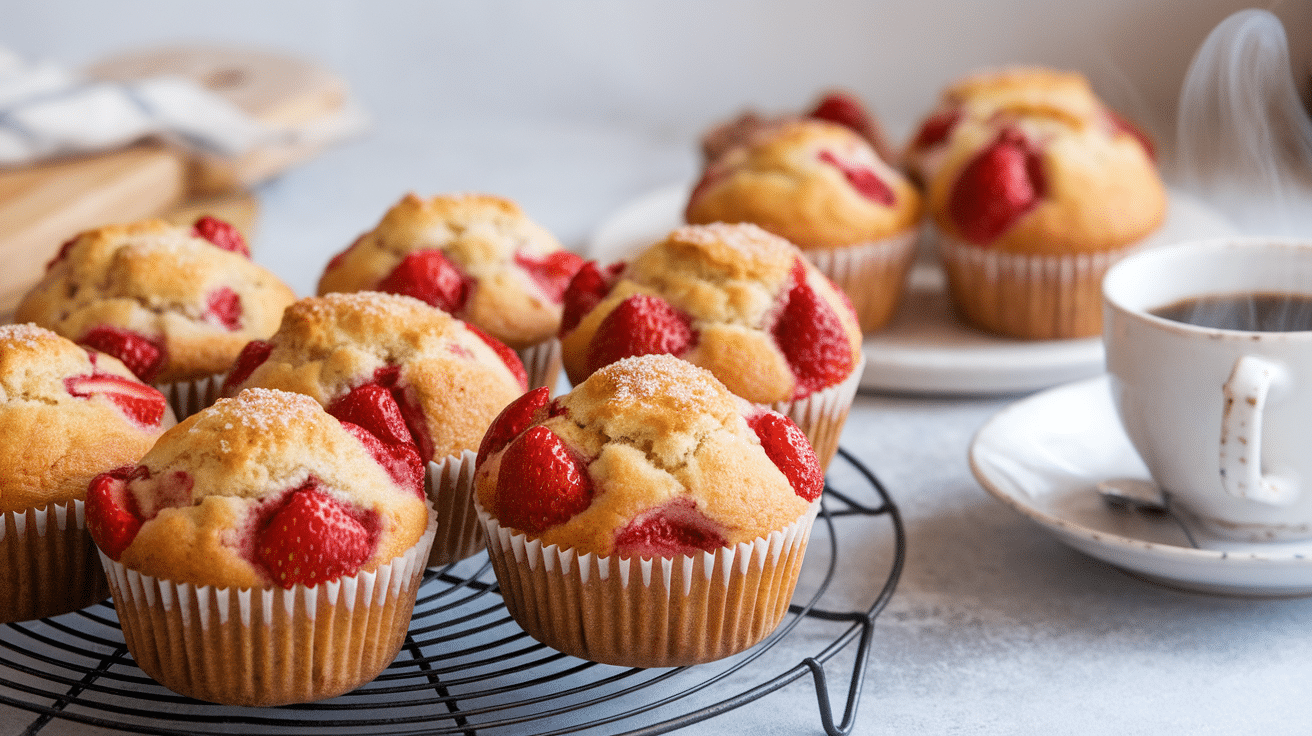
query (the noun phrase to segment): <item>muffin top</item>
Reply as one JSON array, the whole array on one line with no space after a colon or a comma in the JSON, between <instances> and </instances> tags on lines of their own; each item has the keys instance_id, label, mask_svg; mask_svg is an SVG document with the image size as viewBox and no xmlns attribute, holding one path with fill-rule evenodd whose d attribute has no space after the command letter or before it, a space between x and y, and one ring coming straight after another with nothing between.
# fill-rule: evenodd
<instances>
[{"instance_id":1,"label":"muffin top","mask_svg":"<svg viewBox=\"0 0 1312 736\"><path fill-rule=\"evenodd\" d=\"M40 280L18 306L15 320L35 322L77 342L115 356L145 382L160 383L192 380L226 372L243 346L252 339L266 337L276 329L282 310L296 298L291 289L269 271L251 261L244 241L234 227L207 216L189 228L154 219L87 230L65 244Z\"/></svg>"},{"instance_id":2,"label":"muffin top","mask_svg":"<svg viewBox=\"0 0 1312 736\"><path fill-rule=\"evenodd\" d=\"M559 327L562 293L583 259L564 249L552 234L528 218L513 201L489 194L443 194L425 199L410 193L390 209L376 227L330 260L318 285L318 293L374 290L413 296L482 329L517 351L552 337Z\"/></svg>"},{"instance_id":3,"label":"muffin top","mask_svg":"<svg viewBox=\"0 0 1312 736\"><path fill-rule=\"evenodd\" d=\"M478 504L503 526L553 545L604 556L670 557L749 542L797 521L823 490L823 473L805 435L784 415L749 404L733 394L708 371L667 355L648 355L621 360L599 370L569 393L552 400L545 388L535 389L514 402L493 424L479 452L475 483Z\"/></svg>"},{"instance_id":4,"label":"muffin top","mask_svg":"<svg viewBox=\"0 0 1312 736\"><path fill-rule=\"evenodd\" d=\"M7 467L0 475L0 513L53 503L84 499L88 482L98 473L140 459L164 430L176 422L163 394L138 380L115 358L86 349L48 330L30 324L0 325L0 456Z\"/></svg>"},{"instance_id":5,"label":"muffin top","mask_svg":"<svg viewBox=\"0 0 1312 736\"><path fill-rule=\"evenodd\" d=\"M1127 246L1154 232L1164 220L1167 205L1165 188L1150 154L1140 137L1108 122L1106 117L1082 117L1061 106L1027 102L1024 107L1002 107L985 120L966 119L956 125L928 188L928 206L937 228L948 237L1005 252L1042 255L1100 252Z\"/></svg>"},{"instance_id":6,"label":"muffin top","mask_svg":"<svg viewBox=\"0 0 1312 736\"><path fill-rule=\"evenodd\" d=\"M832 90L823 94L808 111L798 114L764 115L752 109L745 110L733 119L713 126L702 135L700 143L704 163L708 164L730 149L747 142L767 129L780 126L801 119L825 120L848 127L866 140L882 160L891 161L894 156L879 121L854 94L840 90Z\"/></svg>"},{"instance_id":7,"label":"muffin top","mask_svg":"<svg viewBox=\"0 0 1312 736\"><path fill-rule=\"evenodd\" d=\"M862 244L900 234L917 225L921 211L920 195L907 178L876 155L869 143L847 126L806 118L767 128L710 162L690 196L684 215L688 223L749 222L785 238L804 249L826 249Z\"/></svg>"},{"instance_id":8,"label":"muffin top","mask_svg":"<svg viewBox=\"0 0 1312 736\"><path fill-rule=\"evenodd\" d=\"M564 365L571 382L577 385L600 367L632 355L668 353L708 369L734 393L750 401L764 404L801 398L844 381L860 361L861 333L849 300L790 243L752 224L716 224L680 227L639 254L631 264L617 263L603 270L593 262L584 265L566 293L566 311L561 336Z\"/></svg>"},{"instance_id":9,"label":"muffin top","mask_svg":"<svg viewBox=\"0 0 1312 736\"><path fill-rule=\"evenodd\" d=\"M337 420L307 395L253 388L229 399L222 399L164 433L141 461L97 476L90 484L87 500L88 529L104 554L143 574L181 583L244 588L309 586L377 568L417 544L427 527L429 511L424 497L422 464L413 445L385 441L387 429Z\"/></svg>"},{"instance_id":10,"label":"muffin top","mask_svg":"<svg viewBox=\"0 0 1312 736\"><path fill-rule=\"evenodd\" d=\"M340 417L339 411L375 411L379 402L393 403L405 421L401 429L417 444L424 459L440 460L465 450L476 450L486 428L503 408L527 389L524 370L517 356L502 344L453 317L414 298L378 292L335 293L300 300L286 309L280 328L269 340L253 342L245 349L223 385L223 394L230 396L253 386L305 393Z\"/></svg>"}]
</instances>

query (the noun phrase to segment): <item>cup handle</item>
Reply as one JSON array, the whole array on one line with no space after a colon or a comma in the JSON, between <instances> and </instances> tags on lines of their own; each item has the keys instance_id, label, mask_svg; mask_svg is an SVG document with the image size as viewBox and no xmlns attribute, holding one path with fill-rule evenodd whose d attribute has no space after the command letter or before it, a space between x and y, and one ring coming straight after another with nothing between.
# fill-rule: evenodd
<instances>
[{"instance_id":1,"label":"cup handle","mask_svg":"<svg viewBox=\"0 0 1312 736\"><path fill-rule=\"evenodd\" d=\"M1270 505L1281 506L1289 504L1298 498L1300 491L1297 478L1271 470L1263 475L1261 465L1264 411L1271 388L1282 389L1290 383L1288 371L1279 363L1253 356L1242 356L1235 364L1223 388L1225 403L1222 419L1220 442L1220 476L1223 487L1232 496Z\"/></svg>"}]
</instances>

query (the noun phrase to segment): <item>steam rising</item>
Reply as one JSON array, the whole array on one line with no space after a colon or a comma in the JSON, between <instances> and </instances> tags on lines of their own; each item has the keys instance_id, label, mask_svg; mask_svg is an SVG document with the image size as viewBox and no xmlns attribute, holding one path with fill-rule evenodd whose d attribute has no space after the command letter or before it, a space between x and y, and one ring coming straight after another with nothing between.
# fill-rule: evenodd
<instances>
[{"instance_id":1,"label":"steam rising","mask_svg":"<svg viewBox=\"0 0 1312 736\"><path fill-rule=\"evenodd\" d=\"M1305 234L1312 223L1312 119L1304 109L1292 76L1287 38L1280 20L1268 11L1253 9L1236 12L1215 28L1194 56L1182 87L1177 123L1178 168L1182 186L1230 217L1246 233L1268 235Z\"/></svg>"}]
</instances>

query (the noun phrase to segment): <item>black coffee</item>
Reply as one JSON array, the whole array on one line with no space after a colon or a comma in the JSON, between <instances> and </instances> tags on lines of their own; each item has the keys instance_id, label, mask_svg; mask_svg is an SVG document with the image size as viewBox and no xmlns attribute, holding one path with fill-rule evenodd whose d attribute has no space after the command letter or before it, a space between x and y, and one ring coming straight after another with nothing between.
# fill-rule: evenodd
<instances>
[{"instance_id":1,"label":"black coffee","mask_svg":"<svg viewBox=\"0 0 1312 736\"><path fill-rule=\"evenodd\" d=\"M1192 298L1151 310L1154 315L1180 322L1206 327L1232 330L1270 332L1312 331L1312 295L1283 293L1250 293L1215 295Z\"/></svg>"}]
</instances>

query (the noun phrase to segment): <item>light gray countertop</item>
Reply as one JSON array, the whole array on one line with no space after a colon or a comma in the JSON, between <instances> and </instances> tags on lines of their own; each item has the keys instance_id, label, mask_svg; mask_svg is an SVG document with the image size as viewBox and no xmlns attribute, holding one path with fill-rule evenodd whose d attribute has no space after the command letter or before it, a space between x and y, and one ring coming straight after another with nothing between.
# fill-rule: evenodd
<instances>
[{"instance_id":1,"label":"light gray countertop","mask_svg":"<svg viewBox=\"0 0 1312 736\"><path fill-rule=\"evenodd\" d=\"M819 86L850 83L864 93L898 95L889 126L900 134L929 105L940 82L978 64L1009 58L1002 47L964 47L962 60L925 62L924 91L862 81L850 65L884 60L832 18L816 26L838 34L831 61L768 68L775 87L742 70L710 76L702 92L678 91L679 84L697 86L696 63L683 59L659 67L666 55L701 54L736 31L749 51L810 16L786 2L774 8L778 23L735 24L748 3L677 4L678 11L622 13L623 4L581 2L549 4L497 3L492 7L516 18L503 38L478 4L354 3L290 3L282 10L262 11L263 3L235 3L229 15L207 4L208 36L284 47L315 56L344 73L375 120L370 134L315 158L260 189L261 214L254 258L280 274L302 295L310 294L327 259L375 222L404 192L486 191L509 196L572 247L582 248L593 229L614 211L648 191L695 176L694 135L704 124L750 100L713 101L738 79L768 105L802 104ZM1182 592L1141 580L1074 550L984 492L971 473L966 454L976 430L1018 396L931 397L861 394L850 416L841 443L879 475L905 518L908 539L905 571L890 603L877 620L855 733L1077 733L1160 734L1306 733L1312 718L1312 599L1247 599ZM0 0L0 44L81 62L114 48L200 34L200 19L164 3L130 3L133 24L116 25L99 3L24 4ZM820 734L814 686L804 678L756 702L687 729L686 733ZM829 603L870 602L887 571L889 526L883 519L849 519L840 524L843 561ZM1237 3L1204 2L1181 45L1190 48ZM789 640L770 660L791 661L815 653L830 630ZM1108 18L1136 3L1076 3L1104 30L1118 27ZM0 706L0 734L23 734L35 716ZM1082 59L1040 43L1023 58L1074 65ZM51 735L112 732L56 719L38 731ZM675 41L697 12L705 12L705 31ZM499 58L520 46L544 55L512 64ZM665 110L648 99L668 91L686 110ZM832 674L834 695L841 698L846 670L841 657ZM665 41L631 49L645 26ZM1188 50L1164 55L1179 79ZM924 13L973 10L965 4L933 3ZM901 9L895 14L919 30L936 26ZM553 12L573 22L592 17L589 32L559 23ZM830 12L866 6L832 1L818 6ZM811 36L804 49L821 56L827 44ZM853 11L865 22L874 22L866 9ZM608 69L606 53L621 59Z\"/></svg>"}]
</instances>

